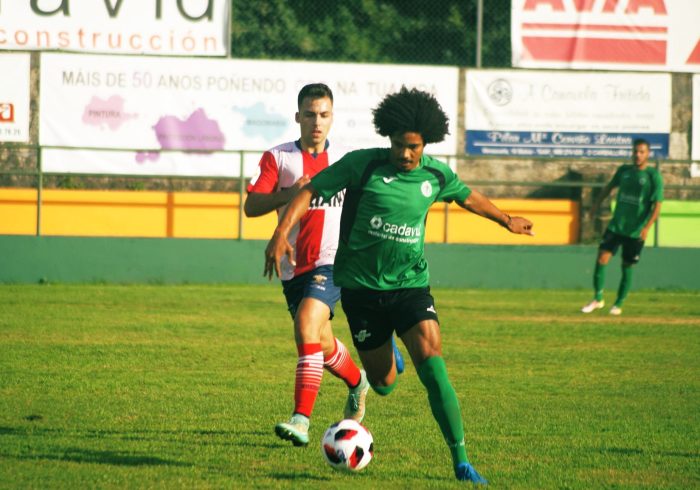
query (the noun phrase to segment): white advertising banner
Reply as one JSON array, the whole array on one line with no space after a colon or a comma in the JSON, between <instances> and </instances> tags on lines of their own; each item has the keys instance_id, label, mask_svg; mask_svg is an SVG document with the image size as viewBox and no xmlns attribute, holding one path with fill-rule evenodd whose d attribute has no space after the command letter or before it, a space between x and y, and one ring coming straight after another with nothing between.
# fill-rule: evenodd
<instances>
[{"instance_id":1,"label":"white advertising banner","mask_svg":"<svg viewBox=\"0 0 700 490\"><path fill-rule=\"evenodd\" d=\"M664 158L668 156L671 121L671 74L597 73L497 70L467 71L465 121L467 154L496 155L609 158L626 158L631 155L631 146L634 138L643 137L650 142L653 157Z\"/></svg>"},{"instance_id":2,"label":"white advertising banner","mask_svg":"<svg viewBox=\"0 0 700 490\"><path fill-rule=\"evenodd\" d=\"M17 1L3 1L0 10L0 49L13 50L54 50L134 54L204 56L225 56L228 52L229 41L230 1L226 0L145 0L47 0Z\"/></svg>"},{"instance_id":3,"label":"white advertising banner","mask_svg":"<svg viewBox=\"0 0 700 490\"><path fill-rule=\"evenodd\" d=\"M691 72L700 72L700 1L696 0L512 0L511 24L512 62L514 67L537 68L557 68Z\"/></svg>"},{"instance_id":4,"label":"white advertising banner","mask_svg":"<svg viewBox=\"0 0 700 490\"><path fill-rule=\"evenodd\" d=\"M21 53L6 53L0 55L0 142L29 142L30 109L30 55Z\"/></svg>"},{"instance_id":5,"label":"white advertising banner","mask_svg":"<svg viewBox=\"0 0 700 490\"><path fill-rule=\"evenodd\" d=\"M693 77L692 88L693 92L692 99L692 127L691 158L693 161L700 162L700 74L695 74Z\"/></svg>"},{"instance_id":6,"label":"white advertising banner","mask_svg":"<svg viewBox=\"0 0 700 490\"><path fill-rule=\"evenodd\" d=\"M245 150L257 152L246 164L245 175L252 175L261 151L286 141L299 139L299 126L294 122L298 90L307 83L320 82L328 84L334 92L334 121L329 140L350 148L388 146L388 140L374 133L371 111L387 93L398 91L403 83L433 93L449 116L452 125L446 141L430 145L427 150L432 154L454 154L456 150L458 68L337 63L236 60L145 58L44 53L41 58L40 144L50 147L90 148L115 151L79 152L58 148L45 150L43 164L46 171L168 175L238 175L238 154L216 152Z\"/></svg>"}]
</instances>

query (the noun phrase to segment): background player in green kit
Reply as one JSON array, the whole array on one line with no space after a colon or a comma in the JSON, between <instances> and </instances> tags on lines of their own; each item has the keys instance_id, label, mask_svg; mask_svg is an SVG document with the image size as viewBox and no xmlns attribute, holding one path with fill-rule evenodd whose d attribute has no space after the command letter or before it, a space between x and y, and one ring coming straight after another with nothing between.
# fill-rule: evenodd
<instances>
[{"instance_id":1,"label":"background player in green kit","mask_svg":"<svg viewBox=\"0 0 700 490\"><path fill-rule=\"evenodd\" d=\"M641 139L633 141L633 156L634 164L620 166L611 180L596 199L591 209L591 216L595 217L601 203L611 192L614 188L618 187L615 211L600 244L593 277L594 289L594 299L582 308L582 313L589 313L604 307L603 293L607 266L611 257L615 254L618 248L622 245L622 275L615 303L610 310L611 315L621 315L623 303L631 287L633 266L638 262L649 231L659 215L663 198L663 181L659 172L648 164L650 149L648 141Z\"/></svg>"},{"instance_id":2,"label":"background player in green kit","mask_svg":"<svg viewBox=\"0 0 700 490\"><path fill-rule=\"evenodd\" d=\"M290 229L302 216L314 195L327 200L345 187L346 191L341 220L339 246L334 263L335 281L341 288L341 302L348 319L353 340L374 392L387 396L397 384L391 341L394 330L404 342L422 383L426 387L431 410L449 447L456 479L480 483L487 483L469 463L464 442L464 430L458 399L449 379L442 355L440 330L436 309L430 292L428 266L424 256L425 221L430 207L436 201L455 201L464 208L498 223L513 233L532 234L532 223L524 218L508 216L481 194L466 187L446 164L423 154L425 145L443 140L448 131L448 120L436 99L426 92L402 88L400 92L386 96L373 112L375 129L380 135L390 137L391 148L358 150L347 154L332 166L316 175L291 202L266 249L265 275L279 274L280 258L293 253L287 238Z\"/></svg>"}]
</instances>

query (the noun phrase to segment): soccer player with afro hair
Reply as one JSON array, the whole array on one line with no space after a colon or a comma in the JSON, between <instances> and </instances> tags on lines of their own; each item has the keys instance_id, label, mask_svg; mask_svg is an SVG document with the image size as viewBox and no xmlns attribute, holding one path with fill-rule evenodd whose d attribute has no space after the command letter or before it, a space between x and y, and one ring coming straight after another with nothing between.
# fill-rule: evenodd
<instances>
[{"instance_id":1,"label":"soccer player with afro hair","mask_svg":"<svg viewBox=\"0 0 700 490\"><path fill-rule=\"evenodd\" d=\"M403 88L399 92L387 95L373 111L376 133L389 138L390 148L363 149L348 153L332 166L318 173L293 199L282 217L266 249L264 273L269 276L278 273L282 256L292 257L293 250L287 239L290 229L300 220L313 198L330 199L341 189L346 189L341 218L339 245L334 264L335 283L341 287L341 303L346 314L353 340L372 389L381 396L388 396L398 383L391 341L394 333L404 342L426 392L431 410L449 449L455 476L459 480L483 484L487 483L470 464L465 445L465 434L458 397L450 382L441 349L441 337L437 311L428 283L428 265L424 256L425 222L432 203L454 201L463 208L499 224L511 233L532 235L532 222L522 217L512 217L498 209L489 199L465 185L445 163L424 154L425 145L442 141L448 132L448 118L433 95L420 90Z\"/></svg>"}]
</instances>

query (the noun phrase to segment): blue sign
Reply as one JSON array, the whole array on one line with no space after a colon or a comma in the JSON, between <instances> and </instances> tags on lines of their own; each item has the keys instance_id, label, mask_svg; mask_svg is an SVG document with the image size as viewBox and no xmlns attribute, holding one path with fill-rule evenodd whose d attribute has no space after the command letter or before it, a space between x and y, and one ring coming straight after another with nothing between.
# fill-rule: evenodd
<instances>
[{"instance_id":1,"label":"blue sign","mask_svg":"<svg viewBox=\"0 0 700 490\"><path fill-rule=\"evenodd\" d=\"M472 155L571 158L608 158L621 159L632 158L632 142L639 137L650 142L650 158L668 158L669 150L669 133L651 133L640 134L618 133L564 132L513 131L468 130L466 134L465 153Z\"/></svg>"}]
</instances>

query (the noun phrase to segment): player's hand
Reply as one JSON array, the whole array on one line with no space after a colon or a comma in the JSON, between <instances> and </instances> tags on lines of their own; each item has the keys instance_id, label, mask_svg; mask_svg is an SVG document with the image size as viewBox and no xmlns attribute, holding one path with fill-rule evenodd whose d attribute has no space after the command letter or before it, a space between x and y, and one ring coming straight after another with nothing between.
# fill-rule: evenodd
<instances>
[{"instance_id":1,"label":"player's hand","mask_svg":"<svg viewBox=\"0 0 700 490\"><path fill-rule=\"evenodd\" d=\"M281 275L280 263L282 255L287 255L290 264L295 265L293 247L291 246L286 238L276 231L267 246L265 252L264 278L266 275L270 281L273 275L273 271L279 278Z\"/></svg>"},{"instance_id":2,"label":"player's hand","mask_svg":"<svg viewBox=\"0 0 700 490\"><path fill-rule=\"evenodd\" d=\"M297 192L312 180L310 178L308 175L304 175L298 179L291 187L294 191L295 194Z\"/></svg>"},{"instance_id":3,"label":"player's hand","mask_svg":"<svg viewBox=\"0 0 700 490\"><path fill-rule=\"evenodd\" d=\"M646 241L648 235L649 229L645 228L643 228L640 233L640 239L642 242Z\"/></svg>"},{"instance_id":4,"label":"player's hand","mask_svg":"<svg viewBox=\"0 0 700 490\"><path fill-rule=\"evenodd\" d=\"M512 233L519 234L524 234L534 236L534 232L532 231L533 223L527 219L522 217L515 216L511 218L508 228Z\"/></svg>"}]
</instances>

